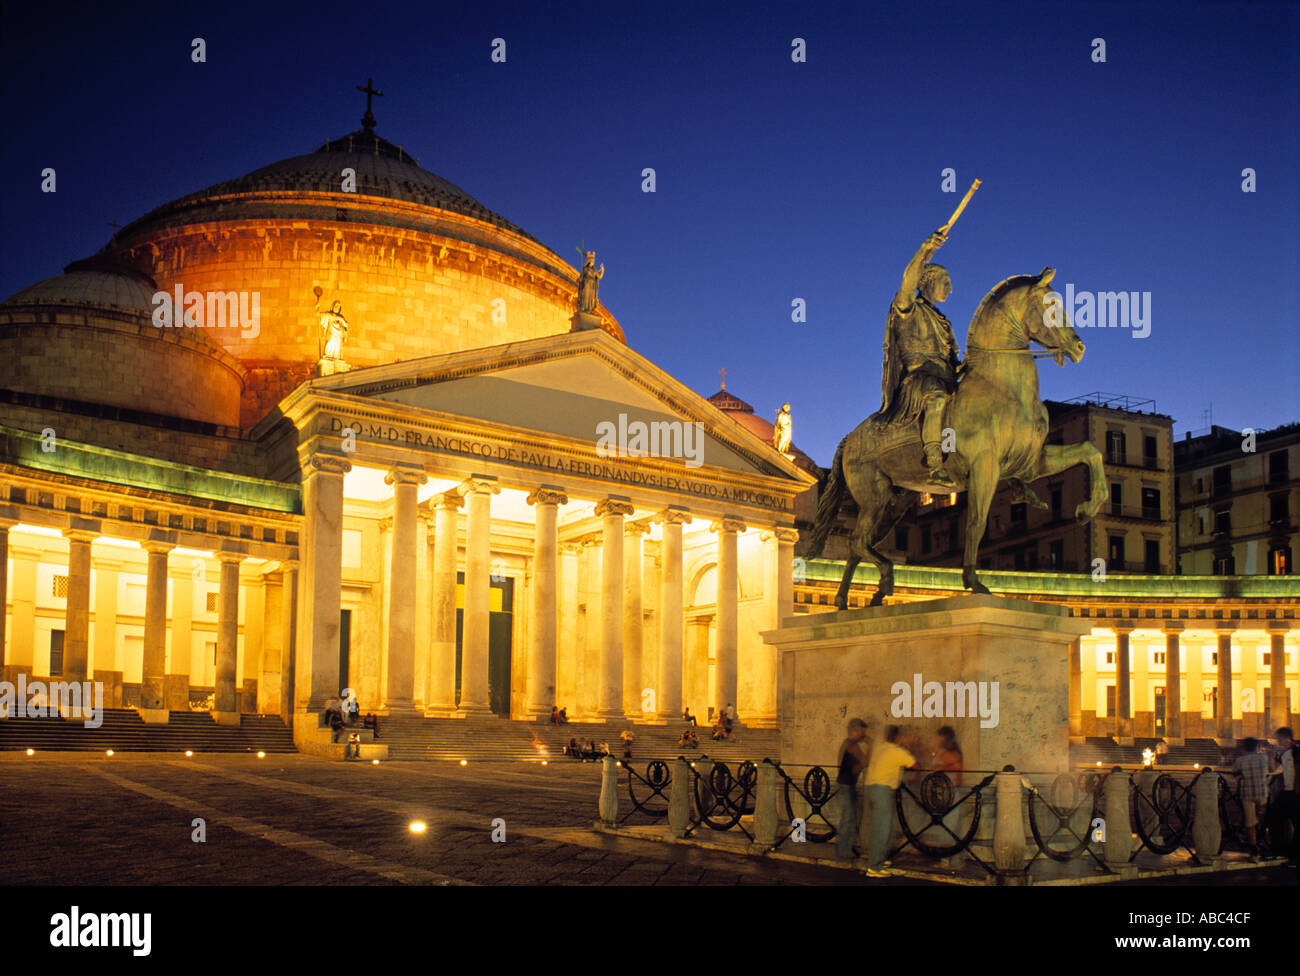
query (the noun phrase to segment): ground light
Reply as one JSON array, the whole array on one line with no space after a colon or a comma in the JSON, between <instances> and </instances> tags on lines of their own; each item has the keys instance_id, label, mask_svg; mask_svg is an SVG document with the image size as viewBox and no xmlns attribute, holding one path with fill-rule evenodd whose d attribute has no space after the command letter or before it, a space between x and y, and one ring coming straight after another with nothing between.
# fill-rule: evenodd
<instances>
[{"instance_id":1,"label":"ground light","mask_svg":"<svg viewBox=\"0 0 1300 976\"><path fill-rule=\"evenodd\" d=\"M467 766L467 760L462 759L459 764L462 766Z\"/></svg>"},{"instance_id":2,"label":"ground light","mask_svg":"<svg viewBox=\"0 0 1300 976\"><path fill-rule=\"evenodd\" d=\"M259 751L257 754L257 758L261 759L265 758L265 754L266 755L264 751Z\"/></svg>"},{"instance_id":3,"label":"ground light","mask_svg":"<svg viewBox=\"0 0 1300 976\"><path fill-rule=\"evenodd\" d=\"M545 766L549 764L547 760L541 760L541 765ZM30 751L29 749L29 753L30 755Z\"/></svg>"},{"instance_id":4,"label":"ground light","mask_svg":"<svg viewBox=\"0 0 1300 976\"><path fill-rule=\"evenodd\" d=\"M33 748L28 748L25 753L29 756L33 756L35 752Z\"/></svg>"},{"instance_id":5,"label":"ground light","mask_svg":"<svg viewBox=\"0 0 1300 976\"><path fill-rule=\"evenodd\" d=\"M376 759L372 759L372 765L379 765L380 760Z\"/></svg>"},{"instance_id":6,"label":"ground light","mask_svg":"<svg viewBox=\"0 0 1300 976\"><path fill-rule=\"evenodd\" d=\"M193 751L191 750L187 750L185 754L188 758L193 756Z\"/></svg>"},{"instance_id":7,"label":"ground light","mask_svg":"<svg viewBox=\"0 0 1300 976\"><path fill-rule=\"evenodd\" d=\"M114 750L110 749L109 749L107 750L106 751L106 755L110 757L114 755Z\"/></svg>"},{"instance_id":8,"label":"ground light","mask_svg":"<svg viewBox=\"0 0 1300 976\"><path fill-rule=\"evenodd\" d=\"M425 822L417 820L411 822L409 825L410 832L414 834L422 834L427 830L427 826Z\"/></svg>"}]
</instances>

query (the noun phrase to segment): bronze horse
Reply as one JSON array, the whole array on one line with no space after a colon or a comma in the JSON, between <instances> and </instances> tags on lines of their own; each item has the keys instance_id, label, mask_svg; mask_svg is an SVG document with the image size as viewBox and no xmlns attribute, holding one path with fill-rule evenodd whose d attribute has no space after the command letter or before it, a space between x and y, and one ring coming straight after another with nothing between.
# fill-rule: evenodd
<instances>
[{"instance_id":1,"label":"bronze horse","mask_svg":"<svg viewBox=\"0 0 1300 976\"><path fill-rule=\"evenodd\" d=\"M1089 500L1078 505L1074 514L1081 522L1090 520L1103 505L1107 490L1100 452L1090 442L1068 445L1047 445L1048 414L1039 397L1036 356L1051 355L1059 365L1082 360L1085 348L1057 300L1053 315L1046 315L1054 269L1046 268L1041 274L1009 277L984 296L972 319L956 392L948 401L944 415L944 432L952 437L955 450L947 454L945 465L957 488L968 493L967 529L963 559L963 586L977 593L989 593L976 574L978 550L985 532L990 504L999 482L1011 481L1018 499L1046 508L1028 487L1028 483L1086 463L1091 475ZM820 500L807 557L820 556L847 490L860 508L849 543L849 554L835 603L844 610L855 569L864 557L879 568L879 585L870 604L879 605L894 591L893 563L875 548L915 502L920 492L947 493L950 489L930 484L916 423L890 428L871 415L840 442ZM1030 341L1048 352L1032 352Z\"/></svg>"}]
</instances>

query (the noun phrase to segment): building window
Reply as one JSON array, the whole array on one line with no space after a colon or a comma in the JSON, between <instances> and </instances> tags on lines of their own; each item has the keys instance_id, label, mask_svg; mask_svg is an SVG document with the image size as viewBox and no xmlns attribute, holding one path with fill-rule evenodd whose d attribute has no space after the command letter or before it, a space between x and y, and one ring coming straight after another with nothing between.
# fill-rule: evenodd
<instances>
[{"instance_id":1,"label":"building window","mask_svg":"<svg viewBox=\"0 0 1300 976\"><path fill-rule=\"evenodd\" d=\"M1154 468L1158 466L1157 438L1155 436L1145 435L1143 441L1144 465L1150 468Z\"/></svg>"},{"instance_id":2,"label":"building window","mask_svg":"<svg viewBox=\"0 0 1300 976\"><path fill-rule=\"evenodd\" d=\"M1142 488L1141 501L1144 519L1159 520L1161 516L1161 494L1158 488Z\"/></svg>"},{"instance_id":3,"label":"building window","mask_svg":"<svg viewBox=\"0 0 1300 976\"><path fill-rule=\"evenodd\" d=\"M1214 512L1214 535L1230 535L1231 529L1230 510L1226 509Z\"/></svg>"},{"instance_id":4,"label":"building window","mask_svg":"<svg viewBox=\"0 0 1300 976\"><path fill-rule=\"evenodd\" d=\"M1106 685L1106 715L1112 717L1116 715L1117 707L1117 690L1115 685Z\"/></svg>"},{"instance_id":5,"label":"building window","mask_svg":"<svg viewBox=\"0 0 1300 976\"><path fill-rule=\"evenodd\" d=\"M1162 650L1152 650L1152 666L1165 666L1166 662L1166 651Z\"/></svg>"},{"instance_id":6,"label":"building window","mask_svg":"<svg viewBox=\"0 0 1300 976\"><path fill-rule=\"evenodd\" d=\"M1051 502L1050 500L1052 519L1057 520L1062 519L1063 501L1063 494L1060 486L1053 486L1051 489Z\"/></svg>"},{"instance_id":7,"label":"building window","mask_svg":"<svg viewBox=\"0 0 1300 976\"><path fill-rule=\"evenodd\" d=\"M1160 565L1160 546L1158 540L1146 540L1145 544L1144 561L1144 572L1151 574L1159 574L1161 570Z\"/></svg>"},{"instance_id":8,"label":"building window","mask_svg":"<svg viewBox=\"0 0 1300 976\"><path fill-rule=\"evenodd\" d=\"M1221 466L1214 469L1213 476L1213 488L1212 493L1213 497L1222 497L1230 494L1231 488L1231 471L1229 466Z\"/></svg>"},{"instance_id":9,"label":"building window","mask_svg":"<svg viewBox=\"0 0 1300 976\"><path fill-rule=\"evenodd\" d=\"M924 506L929 505L933 500L932 494L928 492L923 492L921 495L919 505Z\"/></svg>"},{"instance_id":10,"label":"building window","mask_svg":"<svg viewBox=\"0 0 1300 976\"><path fill-rule=\"evenodd\" d=\"M1107 431L1107 463L1126 464L1126 443L1125 434L1121 431Z\"/></svg>"},{"instance_id":11,"label":"building window","mask_svg":"<svg viewBox=\"0 0 1300 976\"><path fill-rule=\"evenodd\" d=\"M1105 651L1105 664L1109 667L1114 667L1115 663L1115 651Z\"/></svg>"},{"instance_id":12,"label":"building window","mask_svg":"<svg viewBox=\"0 0 1300 976\"><path fill-rule=\"evenodd\" d=\"M1013 503L1010 507L1010 518L1013 528L1017 526L1023 529L1027 520L1027 508L1026 503Z\"/></svg>"},{"instance_id":13,"label":"building window","mask_svg":"<svg viewBox=\"0 0 1300 976\"><path fill-rule=\"evenodd\" d=\"M1271 524L1283 524L1289 522L1289 495L1285 493L1270 496L1269 520Z\"/></svg>"},{"instance_id":14,"label":"building window","mask_svg":"<svg viewBox=\"0 0 1300 976\"><path fill-rule=\"evenodd\" d=\"M907 527L898 527L895 531L895 548L901 552L906 552L908 547L908 531Z\"/></svg>"},{"instance_id":15,"label":"building window","mask_svg":"<svg viewBox=\"0 0 1300 976\"><path fill-rule=\"evenodd\" d=\"M52 597L56 599L66 599L67 595L69 576L56 574L52 580Z\"/></svg>"},{"instance_id":16,"label":"building window","mask_svg":"<svg viewBox=\"0 0 1300 976\"><path fill-rule=\"evenodd\" d=\"M931 529L928 524L921 527L921 551L924 553L930 553L932 544Z\"/></svg>"},{"instance_id":17,"label":"building window","mask_svg":"<svg viewBox=\"0 0 1300 976\"><path fill-rule=\"evenodd\" d=\"M1285 483L1288 479L1288 451L1282 450L1271 453L1269 457L1269 480L1271 484Z\"/></svg>"},{"instance_id":18,"label":"building window","mask_svg":"<svg viewBox=\"0 0 1300 976\"><path fill-rule=\"evenodd\" d=\"M1048 561L1049 568L1056 569L1063 568L1064 563L1063 554L1063 540L1054 540L1048 543Z\"/></svg>"},{"instance_id":19,"label":"building window","mask_svg":"<svg viewBox=\"0 0 1300 976\"><path fill-rule=\"evenodd\" d=\"M54 677L63 676L63 658L65 630L52 630L50 635L49 670L49 676Z\"/></svg>"},{"instance_id":20,"label":"building window","mask_svg":"<svg viewBox=\"0 0 1300 976\"><path fill-rule=\"evenodd\" d=\"M1122 515L1122 485L1118 483L1112 483L1110 487L1110 493L1111 515L1116 516Z\"/></svg>"},{"instance_id":21,"label":"building window","mask_svg":"<svg viewBox=\"0 0 1300 976\"><path fill-rule=\"evenodd\" d=\"M1268 565L1268 575L1291 575L1292 569L1289 547L1279 547L1270 550Z\"/></svg>"},{"instance_id":22,"label":"building window","mask_svg":"<svg viewBox=\"0 0 1300 976\"><path fill-rule=\"evenodd\" d=\"M1235 560L1232 555L1214 557L1214 562L1213 575L1219 575L1226 576L1235 575Z\"/></svg>"},{"instance_id":23,"label":"building window","mask_svg":"<svg viewBox=\"0 0 1300 976\"><path fill-rule=\"evenodd\" d=\"M215 667L217 663L217 642L206 642L206 647L211 655L213 666Z\"/></svg>"},{"instance_id":24,"label":"building window","mask_svg":"<svg viewBox=\"0 0 1300 976\"><path fill-rule=\"evenodd\" d=\"M1271 687L1267 685L1264 688L1264 713L1266 716L1271 714ZM1291 711L1291 690L1288 686L1285 690L1286 694L1286 711L1289 715Z\"/></svg>"},{"instance_id":25,"label":"building window","mask_svg":"<svg viewBox=\"0 0 1300 976\"><path fill-rule=\"evenodd\" d=\"M1108 568L1119 571L1123 571L1125 558L1125 540L1123 536L1115 536L1113 535L1109 537L1109 549Z\"/></svg>"},{"instance_id":26,"label":"building window","mask_svg":"<svg viewBox=\"0 0 1300 976\"><path fill-rule=\"evenodd\" d=\"M207 613L218 613L218 605L219 593L215 591L206 593L206 609Z\"/></svg>"}]
</instances>

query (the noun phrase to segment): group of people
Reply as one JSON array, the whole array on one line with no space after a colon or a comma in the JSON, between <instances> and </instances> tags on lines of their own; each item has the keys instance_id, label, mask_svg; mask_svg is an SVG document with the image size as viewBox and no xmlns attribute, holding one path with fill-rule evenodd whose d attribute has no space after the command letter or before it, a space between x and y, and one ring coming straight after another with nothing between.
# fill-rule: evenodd
<instances>
[{"instance_id":1,"label":"group of people","mask_svg":"<svg viewBox=\"0 0 1300 976\"><path fill-rule=\"evenodd\" d=\"M851 860L858 821L857 781L865 768L865 799L871 809L871 829L869 841L867 874L875 878L890 875L889 847L895 826L895 794L906 770L919 768L916 752L922 747L916 735L902 736L897 725L886 726L883 741L873 743L867 734L866 722L859 718L849 719L846 738L841 745L837 759L836 824L836 855L841 860ZM952 726L943 726L935 732L930 768L945 773L954 788L961 787L962 753ZM938 844L947 845L960 835L962 809L956 806L943 817L943 838L935 838Z\"/></svg>"},{"instance_id":2,"label":"group of people","mask_svg":"<svg viewBox=\"0 0 1300 976\"><path fill-rule=\"evenodd\" d=\"M725 741L732 736L737 714L733 704L729 703L724 707L718 710L714 725L711 734L712 741Z\"/></svg>"},{"instance_id":3,"label":"group of people","mask_svg":"<svg viewBox=\"0 0 1300 976\"><path fill-rule=\"evenodd\" d=\"M583 761L595 761L601 759L610 754L609 745L607 741L594 742L590 739L579 740L571 738L564 750L564 755L573 758Z\"/></svg>"},{"instance_id":4,"label":"group of people","mask_svg":"<svg viewBox=\"0 0 1300 976\"><path fill-rule=\"evenodd\" d=\"M1253 862L1267 856L1288 856L1288 864L1296 864L1297 836L1300 832L1300 796L1297 792L1295 771L1300 752L1290 727L1280 727L1275 733L1276 745L1270 747L1268 741L1248 737L1242 741L1232 768L1239 777L1239 796L1243 807L1244 825ZM1276 802L1269 808L1270 780L1280 779L1280 791ZM1271 846L1258 834L1261 825L1267 828L1272 840ZM1289 848L1286 837L1288 822L1291 829ZM1267 817L1268 823L1260 824Z\"/></svg>"},{"instance_id":5,"label":"group of people","mask_svg":"<svg viewBox=\"0 0 1300 976\"><path fill-rule=\"evenodd\" d=\"M678 746L687 749L699 749L699 738L693 726L689 726L683 730L679 738Z\"/></svg>"},{"instance_id":6,"label":"group of people","mask_svg":"<svg viewBox=\"0 0 1300 976\"><path fill-rule=\"evenodd\" d=\"M349 690L345 697L333 697L327 700L324 711L324 722L331 728L334 742L339 741L339 735L346 728L357 727L359 720L363 728L373 731L375 739L379 737L379 718L372 713L367 713L363 720L360 716L359 705L354 695Z\"/></svg>"},{"instance_id":7,"label":"group of people","mask_svg":"<svg viewBox=\"0 0 1300 976\"><path fill-rule=\"evenodd\" d=\"M550 724L557 725L561 725L568 724L567 707L561 707L553 706L549 720Z\"/></svg>"}]
</instances>

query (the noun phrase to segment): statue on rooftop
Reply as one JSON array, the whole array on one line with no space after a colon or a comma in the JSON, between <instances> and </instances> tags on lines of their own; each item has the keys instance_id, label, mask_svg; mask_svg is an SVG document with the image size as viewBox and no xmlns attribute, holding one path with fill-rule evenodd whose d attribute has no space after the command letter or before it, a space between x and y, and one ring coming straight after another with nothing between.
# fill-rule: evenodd
<instances>
[{"instance_id":1,"label":"statue on rooftop","mask_svg":"<svg viewBox=\"0 0 1300 976\"><path fill-rule=\"evenodd\" d=\"M596 311L599 282L605 271L603 262L597 271L595 264L595 251L586 251L584 265L579 275L577 305L577 312L592 314Z\"/></svg>"}]
</instances>

